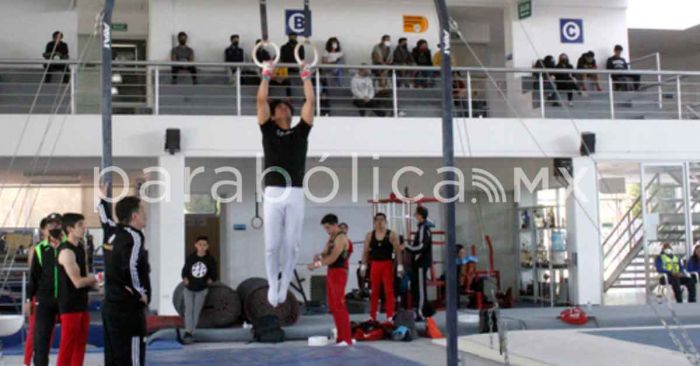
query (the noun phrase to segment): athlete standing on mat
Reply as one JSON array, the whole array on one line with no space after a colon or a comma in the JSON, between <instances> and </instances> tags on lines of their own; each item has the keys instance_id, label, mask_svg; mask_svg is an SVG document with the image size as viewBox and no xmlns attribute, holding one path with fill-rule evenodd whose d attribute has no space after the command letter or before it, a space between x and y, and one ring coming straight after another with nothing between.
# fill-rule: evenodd
<instances>
[{"instance_id":1,"label":"athlete standing on mat","mask_svg":"<svg viewBox=\"0 0 700 366\"><path fill-rule=\"evenodd\" d=\"M346 233L339 228L337 215L332 214L326 214L321 221L325 230L329 235L329 239L323 251L320 255L315 256L313 264L309 264L308 269L312 271L323 266L328 266L327 277L327 299L329 311L333 316L338 333L337 340L338 345L349 346L353 344L349 315L345 301L345 291L348 275L349 243Z\"/></svg>"},{"instance_id":2,"label":"athlete standing on mat","mask_svg":"<svg viewBox=\"0 0 700 366\"><path fill-rule=\"evenodd\" d=\"M298 252L301 240L304 215L304 196L303 183L308 145L308 137L314 120L315 96L311 80L312 70L303 64L300 75L303 82L305 101L301 110L301 121L292 128L293 107L286 101L268 101L269 83L274 71L274 64L266 62L262 70L262 79L257 96L257 115L262 134L262 141L264 153L264 191L265 253L267 277L269 285L268 300L274 307L286 300L289 285L297 263ZM278 277L282 272L281 283Z\"/></svg>"},{"instance_id":3,"label":"athlete standing on mat","mask_svg":"<svg viewBox=\"0 0 700 366\"><path fill-rule=\"evenodd\" d=\"M411 265L410 278L412 298L412 303L415 313L415 321L424 321L423 316L431 316L430 311L425 311L427 302L427 284L426 280L427 272L432 264L432 234L430 228L431 224L427 221L428 215L428 209L422 206L417 206L415 213L415 217L418 223L416 232L412 241L408 241L406 247L411 257Z\"/></svg>"},{"instance_id":4,"label":"athlete standing on mat","mask_svg":"<svg viewBox=\"0 0 700 366\"><path fill-rule=\"evenodd\" d=\"M387 228L386 215L383 213L377 213L374 218L374 223L375 229L367 234L365 239L363 251L363 258L361 268L361 275L365 278L368 262L370 265L370 285L371 289L370 300L370 318L377 321L378 306L382 286L384 290L384 299L386 310L387 320L392 322L395 311L394 278L394 253L398 263L402 263L401 256L401 250L399 242L398 235ZM397 275L402 278L404 270L403 264L397 265Z\"/></svg>"},{"instance_id":5,"label":"athlete standing on mat","mask_svg":"<svg viewBox=\"0 0 700 366\"><path fill-rule=\"evenodd\" d=\"M31 343L28 338L32 336L33 350L33 361L35 366L47 366L49 362L49 355L54 328L59 315L58 296L58 288L57 249L63 237L61 226L61 216L54 212L41 221L43 240L34 246L33 255L30 261L30 276L27 291L28 300L34 298L35 304L31 306L30 330L34 335L28 335L27 343ZM32 365L31 361L25 361L26 366ZM35 318L32 323L31 318Z\"/></svg>"},{"instance_id":6,"label":"athlete standing on mat","mask_svg":"<svg viewBox=\"0 0 700 366\"><path fill-rule=\"evenodd\" d=\"M116 205L116 213L118 224L112 231L112 235L107 241L111 249L111 254L105 257L105 296L102 312L105 342L105 366L136 366L145 364L145 346L146 328L145 313L151 294L148 260L144 245L144 236L142 232L146 224L146 213L143 203L138 197L130 196L122 199Z\"/></svg>"},{"instance_id":7,"label":"athlete standing on mat","mask_svg":"<svg viewBox=\"0 0 700 366\"><path fill-rule=\"evenodd\" d=\"M97 287L97 281L95 276L87 273L87 256L81 241L84 237L87 230L84 215L73 213L65 213L62 218L63 229L67 237L58 248L59 300L59 308L61 315L61 338L57 362L57 366L81 366L83 363L88 336L90 317L88 311L88 292L91 287Z\"/></svg>"}]
</instances>

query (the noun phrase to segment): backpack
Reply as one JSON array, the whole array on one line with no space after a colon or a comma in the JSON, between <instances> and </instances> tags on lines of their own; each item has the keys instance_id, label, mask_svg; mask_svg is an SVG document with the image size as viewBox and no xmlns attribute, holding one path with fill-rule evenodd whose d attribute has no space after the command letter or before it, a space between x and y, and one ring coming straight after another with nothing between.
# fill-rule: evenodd
<instances>
[{"instance_id":1,"label":"backpack","mask_svg":"<svg viewBox=\"0 0 700 366\"><path fill-rule=\"evenodd\" d=\"M394 324L397 328L397 330L404 327L407 332L404 332L403 328L400 332L402 334L407 335L407 337L401 337L400 340L409 341L415 338L417 334L415 323L415 316L413 312L408 310L403 309L398 311L394 319ZM397 334L393 332L392 337L396 341Z\"/></svg>"},{"instance_id":2,"label":"backpack","mask_svg":"<svg viewBox=\"0 0 700 366\"><path fill-rule=\"evenodd\" d=\"M280 327L279 318L275 315L263 315L253 320L253 335L254 341L262 343L277 343L284 342L285 338L285 331Z\"/></svg>"}]
</instances>

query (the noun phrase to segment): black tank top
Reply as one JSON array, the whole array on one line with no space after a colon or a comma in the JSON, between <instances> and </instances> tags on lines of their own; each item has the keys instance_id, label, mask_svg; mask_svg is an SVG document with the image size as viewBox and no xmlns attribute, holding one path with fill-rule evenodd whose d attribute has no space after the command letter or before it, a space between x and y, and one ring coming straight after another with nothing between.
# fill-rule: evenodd
<instances>
[{"instance_id":1,"label":"black tank top","mask_svg":"<svg viewBox=\"0 0 700 366\"><path fill-rule=\"evenodd\" d=\"M371 239L370 244L370 259L375 260L392 260L394 248L390 241L391 231L387 229L385 236L381 241L377 240L376 235L376 230L373 230Z\"/></svg>"},{"instance_id":2,"label":"black tank top","mask_svg":"<svg viewBox=\"0 0 700 366\"><path fill-rule=\"evenodd\" d=\"M338 257L335 262L329 265L328 267L331 268L347 268L347 264L348 258L349 257L347 248L343 250L343 251ZM334 246L334 242L337 237L341 235L345 235L344 233L340 233L330 239L329 240L330 244L329 245L329 253L333 251Z\"/></svg>"},{"instance_id":3,"label":"black tank top","mask_svg":"<svg viewBox=\"0 0 700 366\"><path fill-rule=\"evenodd\" d=\"M70 313L83 312L87 311L88 305L88 288L83 288L77 289L68 276L63 265L59 264L58 268L59 276L59 307L60 313ZM80 269L80 277L87 277L86 253L82 243L77 246L65 241L59 245L58 250L59 256L62 250L71 250L74 254L78 265Z\"/></svg>"}]
</instances>

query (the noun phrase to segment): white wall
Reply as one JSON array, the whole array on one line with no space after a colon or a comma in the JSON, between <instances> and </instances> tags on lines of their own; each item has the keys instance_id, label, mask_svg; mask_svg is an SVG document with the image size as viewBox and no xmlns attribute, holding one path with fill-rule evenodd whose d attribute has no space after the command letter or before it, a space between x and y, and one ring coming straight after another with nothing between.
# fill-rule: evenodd
<instances>
[{"instance_id":1,"label":"white wall","mask_svg":"<svg viewBox=\"0 0 700 366\"><path fill-rule=\"evenodd\" d=\"M46 43L51 41L51 36L54 31L62 31L64 35L64 40L68 45L71 60L79 57L77 46L77 33L78 26L77 11L69 9L67 1L34 0L0 0L0 50L0 58L24 59L40 59L45 49Z\"/></svg>"},{"instance_id":2,"label":"white wall","mask_svg":"<svg viewBox=\"0 0 700 366\"><path fill-rule=\"evenodd\" d=\"M352 1L334 0L315 1L311 4L313 27L312 39L320 50L330 36L338 36L347 58L347 63L369 62L371 49L385 33L392 36L394 43L401 36L406 36L413 45L420 37L428 40L432 49L436 49L438 26L433 3L429 1L409 0L356 0ZM240 34L242 45L249 55L256 39L261 38L259 7L258 2L247 0L208 0L203 7L202 2L187 0L149 0L149 60L169 60L169 52L173 44L173 36L182 30L188 33L190 46L195 50L195 59L199 61L223 61L223 51L229 44L230 34ZM279 0L267 3L269 38L280 46L286 42L284 13L286 9L301 9L304 3L294 0ZM430 26L425 34L403 34L403 14L427 16Z\"/></svg>"},{"instance_id":3,"label":"white wall","mask_svg":"<svg viewBox=\"0 0 700 366\"><path fill-rule=\"evenodd\" d=\"M116 0L114 10L113 8L112 23L127 23L127 32L116 31L111 34L114 39L129 39L133 38L146 39L148 35L148 0L134 1L135 0L123 1ZM90 34L94 31L96 15L101 11L104 4L102 1L86 0L78 0L78 31L80 35Z\"/></svg>"},{"instance_id":4,"label":"white wall","mask_svg":"<svg viewBox=\"0 0 700 366\"><path fill-rule=\"evenodd\" d=\"M614 45L619 44L624 47L627 55L628 43L626 13L627 0L594 0L585 2L573 0L532 0L533 12L532 17L522 21L518 20L517 8L513 1L510 10L512 22L512 41L513 67L531 67L535 61L548 55L553 55L556 59L560 53L567 53L574 66L580 55L589 50L595 51L599 67L605 64L607 57L611 56ZM583 19L584 27L584 44L565 44L561 43L559 26L560 18L568 18Z\"/></svg>"}]
</instances>

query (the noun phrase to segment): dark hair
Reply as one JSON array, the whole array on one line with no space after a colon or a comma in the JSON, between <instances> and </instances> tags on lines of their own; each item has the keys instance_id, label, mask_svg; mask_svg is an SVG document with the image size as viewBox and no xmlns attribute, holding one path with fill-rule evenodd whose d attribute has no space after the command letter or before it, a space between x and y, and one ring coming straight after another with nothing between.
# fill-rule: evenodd
<instances>
[{"instance_id":1,"label":"dark hair","mask_svg":"<svg viewBox=\"0 0 700 366\"><path fill-rule=\"evenodd\" d=\"M700 262L700 255L699 257L696 253L696 251L700 246L700 244L693 246L693 253L691 257L691 260L695 262Z\"/></svg>"},{"instance_id":2,"label":"dark hair","mask_svg":"<svg viewBox=\"0 0 700 366\"><path fill-rule=\"evenodd\" d=\"M429 213L427 208L423 206L417 206L416 209L416 213L422 216L424 220L428 218L428 213Z\"/></svg>"},{"instance_id":3,"label":"dark hair","mask_svg":"<svg viewBox=\"0 0 700 366\"><path fill-rule=\"evenodd\" d=\"M85 220L85 218L82 214L76 213L66 213L62 215L62 221L63 229L66 234L68 234L68 228L75 228L76 224L81 221Z\"/></svg>"},{"instance_id":4,"label":"dark hair","mask_svg":"<svg viewBox=\"0 0 700 366\"><path fill-rule=\"evenodd\" d=\"M117 218L120 223L126 225L130 224L132 215L139 211L140 207L141 199L135 196L128 196L119 201L116 205L115 209Z\"/></svg>"},{"instance_id":5,"label":"dark hair","mask_svg":"<svg viewBox=\"0 0 700 366\"><path fill-rule=\"evenodd\" d=\"M614 48L615 51L622 51L624 50L622 46L618 44L618 46L617 44Z\"/></svg>"},{"instance_id":6,"label":"dark hair","mask_svg":"<svg viewBox=\"0 0 700 366\"><path fill-rule=\"evenodd\" d=\"M325 224L333 225L337 225L338 223L338 218L335 214L331 213L329 213L324 216L321 221L321 225L327 225Z\"/></svg>"},{"instance_id":7,"label":"dark hair","mask_svg":"<svg viewBox=\"0 0 700 366\"><path fill-rule=\"evenodd\" d=\"M61 35L62 35L62 32L60 31L55 31L54 33L53 31L52 38L53 39L57 38L56 37L56 36Z\"/></svg>"},{"instance_id":8,"label":"dark hair","mask_svg":"<svg viewBox=\"0 0 700 366\"><path fill-rule=\"evenodd\" d=\"M43 218L40 222L40 229L43 230L46 228L49 222L47 218Z\"/></svg>"},{"instance_id":9,"label":"dark hair","mask_svg":"<svg viewBox=\"0 0 700 366\"><path fill-rule=\"evenodd\" d=\"M457 255L459 252L460 251L465 248L464 245L460 244L456 244Z\"/></svg>"},{"instance_id":10,"label":"dark hair","mask_svg":"<svg viewBox=\"0 0 700 366\"><path fill-rule=\"evenodd\" d=\"M183 31L182 31L178 33L178 37L179 39L182 35L183 36L187 37L187 34Z\"/></svg>"},{"instance_id":11,"label":"dark hair","mask_svg":"<svg viewBox=\"0 0 700 366\"><path fill-rule=\"evenodd\" d=\"M387 217L385 213L380 212L376 214L375 213L374 220L375 220L380 217L383 217L386 221Z\"/></svg>"},{"instance_id":12,"label":"dark hair","mask_svg":"<svg viewBox=\"0 0 700 366\"><path fill-rule=\"evenodd\" d=\"M261 42L262 42L262 39L256 39L255 43L256 45Z\"/></svg>"},{"instance_id":13,"label":"dark hair","mask_svg":"<svg viewBox=\"0 0 700 366\"><path fill-rule=\"evenodd\" d=\"M417 47L419 48L424 44L428 45L427 44L427 41L425 39L421 39L417 41Z\"/></svg>"},{"instance_id":14,"label":"dark hair","mask_svg":"<svg viewBox=\"0 0 700 366\"><path fill-rule=\"evenodd\" d=\"M384 41L391 38L390 35L386 34L382 36L381 40Z\"/></svg>"},{"instance_id":15,"label":"dark hair","mask_svg":"<svg viewBox=\"0 0 700 366\"><path fill-rule=\"evenodd\" d=\"M406 37L402 37L398 39L398 43L400 43L404 41L407 41L407 38Z\"/></svg>"},{"instance_id":16,"label":"dark hair","mask_svg":"<svg viewBox=\"0 0 700 366\"><path fill-rule=\"evenodd\" d=\"M233 40L235 38L240 38L238 34L234 34L230 36L230 40Z\"/></svg>"},{"instance_id":17,"label":"dark hair","mask_svg":"<svg viewBox=\"0 0 700 366\"><path fill-rule=\"evenodd\" d=\"M281 104L285 104L290 109L292 116L294 113L294 109L290 102L289 102L285 100L274 100L270 102L270 107L271 115L275 116L274 115L274 112L277 106Z\"/></svg>"},{"instance_id":18,"label":"dark hair","mask_svg":"<svg viewBox=\"0 0 700 366\"><path fill-rule=\"evenodd\" d=\"M341 51L341 46L339 41L337 37L331 37L327 40L325 48L327 52L331 52L332 50L332 45L334 42L338 44L338 47L336 51L339 52Z\"/></svg>"},{"instance_id":19,"label":"dark hair","mask_svg":"<svg viewBox=\"0 0 700 366\"><path fill-rule=\"evenodd\" d=\"M201 240L206 241L208 244L209 240L208 236L204 235L200 235L196 237L195 242L195 243Z\"/></svg>"},{"instance_id":20,"label":"dark hair","mask_svg":"<svg viewBox=\"0 0 700 366\"><path fill-rule=\"evenodd\" d=\"M345 226L349 228L349 225L345 222L341 222L340 221L339 226Z\"/></svg>"}]
</instances>

